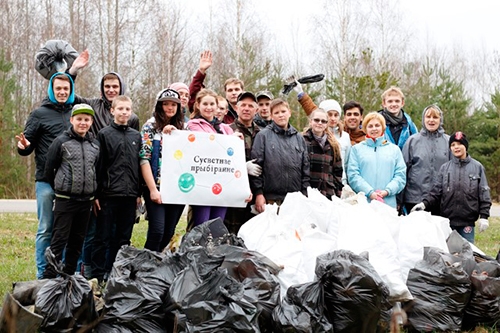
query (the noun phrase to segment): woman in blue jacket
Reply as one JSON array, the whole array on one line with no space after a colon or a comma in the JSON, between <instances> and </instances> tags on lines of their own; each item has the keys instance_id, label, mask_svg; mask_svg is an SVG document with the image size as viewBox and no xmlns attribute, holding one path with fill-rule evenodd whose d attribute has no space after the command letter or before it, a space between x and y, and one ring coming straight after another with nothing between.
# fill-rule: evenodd
<instances>
[{"instance_id":1,"label":"woman in blue jacket","mask_svg":"<svg viewBox=\"0 0 500 333\"><path fill-rule=\"evenodd\" d=\"M361 192L365 193L369 201L376 200L384 202L392 207L397 208L396 195L404 189L406 181L406 166L401 152L398 146L387 141L384 137L384 132L386 128L385 118L377 112L371 112L364 118L362 126L363 130L366 134L366 140L352 147L348 158L347 169L347 174L348 182L351 187L356 193Z\"/></svg>"}]
</instances>

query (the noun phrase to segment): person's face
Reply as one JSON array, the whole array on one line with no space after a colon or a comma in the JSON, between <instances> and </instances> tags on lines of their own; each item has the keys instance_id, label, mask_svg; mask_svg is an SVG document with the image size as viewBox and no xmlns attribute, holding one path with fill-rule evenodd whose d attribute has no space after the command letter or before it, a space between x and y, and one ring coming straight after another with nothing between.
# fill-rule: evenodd
<instances>
[{"instance_id":1,"label":"person's face","mask_svg":"<svg viewBox=\"0 0 500 333\"><path fill-rule=\"evenodd\" d=\"M71 91L71 87L70 82L59 79L55 79L54 81L53 79L53 90L55 98L58 103L65 103L68 99L70 95Z\"/></svg>"},{"instance_id":2,"label":"person's face","mask_svg":"<svg viewBox=\"0 0 500 333\"><path fill-rule=\"evenodd\" d=\"M220 121L223 121L225 115L227 114L228 110L228 104L226 100L225 99L223 100L218 100L218 105L217 109L215 113L215 117Z\"/></svg>"},{"instance_id":3,"label":"person's face","mask_svg":"<svg viewBox=\"0 0 500 333\"><path fill-rule=\"evenodd\" d=\"M291 117L291 113L289 109L284 105L276 105L271 111L271 116L273 121L280 127L287 130L289 118Z\"/></svg>"},{"instance_id":4,"label":"person's face","mask_svg":"<svg viewBox=\"0 0 500 333\"><path fill-rule=\"evenodd\" d=\"M178 105L177 103L173 101L165 100L166 101L162 101L162 108L164 112L168 119L174 117L177 111Z\"/></svg>"},{"instance_id":5,"label":"person's face","mask_svg":"<svg viewBox=\"0 0 500 333\"><path fill-rule=\"evenodd\" d=\"M362 121L362 115L360 111L357 107L355 107L345 111L344 120L345 126L351 130L353 130L358 129Z\"/></svg>"},{"instance_id":6,"label":"person's face","mask_svg":"<svg viewBox=\"0 0 500 333\"><path fill-rule=\"evenodd\" d=\"M433 132L437 131L440 125L440 117L436 115L431 115L431 111L427 111L424 117L424 125L427 130L431 132Z\"/></svg>"},{"instance_id":7,"label":"person's face","mask_svg":"<svg viewBox=\"0 0 500 333\"><path fill-rule=\"evenodd\" d=\"M241 122L242 123L247 126L250 126L252 122L257 111L257 107L255 101L250 98L244 98L237 103L237 110L238 118Z\"/></svg>"},{"instance_id":8,"label":"person's face","mask_svg":"<svg viewBox=\"0 0 500 333\"><path fill-rule=\"evenodd\" d=\"M233 105L235 105L237 103L237 99L240 94L242 91L241 85L237 83L231 83L226 86L226 92L225 90L226 95L226 99Z\"/></svg>"},{"instance_id":9,"label":"person's face","mask_svg":"<svg viewBox=\"0 0 500 333\"><path fill-rule=\"evenodd\" d=\"M187 107L189 101L190 95L188 91L184 89L180 89L178 92L180 97L181 105L183 108Z\"/></svg>"},{"instance_id":10,"label":"person's face","mask_svg":"<svg viewBox=\"0 0 500 333\"><path fill-rule=\"evenodd\" d=\"M93 122L93 118L91 115L85 114L78 114L70 118L70 122L72 125L75 132L79 135L83 137L89 130Z\"/></svg>"},{"instance_id":11,"label":"person's face","mask_svg":"<svg viewBox=\"0 0 500 333\"><path fill-rule=\"evenodd\" d=\"M456 157L460 159L465 159L467 155L467 151L465 146L459 142L457 141L455 141L451 143L450 147L452 154Z\"/></svg>"},{"instance_id":12,"label":"person's face","mask_svg":"<svg viewBox=\"0 0 500 333\"><path fill-rule=\"evenodd\" d=\"M212 121L214 117L215 112L217 109L217 101L215 97L211 96L205 96L200 100L199 105L199 107L200 113L202 117L209 121Z\"/></svg>"},{"instance_id":13,"label":"person's face","mask_svg":"<svg viewBox=\"0 0 500 333\"><path fill-rule=\"evenodd\" d=\"M111 112L114 117L114 122L119 125L126 125L131 116L132 112L132 103L128 101L121 101L117 103L117 105L113 108L111 108Z\"/></svg>"},{"instance_id":14,"label":"person's face","mask_svg":"<svg viewBox=\"0 0 500 333\"><path fill-rule=\"evenodd\" d=\"M404 101L402 97L398 94L393 93L386 96L382 104L384 108L388 110L391 114L396 115L398 115L401 109L404 105Z\"/></svg>"},{"instance_id":15,"label":"person's face","mask_svg":"<svg viewBox=\"0 0 500 333\"><path fill-rule=\"evenodd\" d=\"M119 95L120 91L120 83L118 79L108 79L104 81L104 94L106 99L111 102L113 101L115 97Z\"/></svg>"},{"instance_id":16,"label":"person's face","mask_svg":"<svg viewBox=\"0 0 500 333\"><path fill-rule=\"evenodd\" d=\"M329 123L327 115L321 112L315 112L310 119L310 126L312 130L313 133L318 136L322 136L327 128L327 124Z\"/></svg>"},{"instance_id":17,"label":"person's face","mask_svg":"<svg viewBox=\"0 0 500 333\"><path fill-rule=\"evenodd\" d=\"M337 127L340 120L340 114L339 112L334 110L330 110L329 112L328 110L328 126L331 127Z\"/></svg>"},{"instance_id":18,"label":"person's face","mask_svg":"<svg viewBox=\"0 0 500 333\"><path fill-rule=\"evenodd\" d=\"M271 100L269 98L265 97L262 97L258 99L258 111L256 111L260 114L261 118L265 120L269 120L271 118L270 107Z\"/></svg>"},{"instance_id":19,"label":"person's face","mask_svg":"<svg viewBox=\"0 0 500 333\"><path fill-rule=\"evenodd\" d=\"M382 125L379 120L375 118L369 121L366 128L367 133L366 133L369 137L376 138L377 138L383 135L383 129Z\"/></svg>"}]
</instances>

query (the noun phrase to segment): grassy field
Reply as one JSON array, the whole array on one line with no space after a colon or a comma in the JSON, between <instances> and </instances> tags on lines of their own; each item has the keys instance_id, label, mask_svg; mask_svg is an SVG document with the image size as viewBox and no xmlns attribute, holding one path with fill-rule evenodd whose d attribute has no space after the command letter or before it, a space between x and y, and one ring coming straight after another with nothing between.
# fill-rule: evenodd
<instances>
[{"instance_id":1,"label":"grassy field","mask_svg":"<svg viewBox=\"0 0 500 333\"><path fill-rule=\"evenodd\" d=\"M36 275L36 270L34 260L34 249L35 235L37 227L37 220L35 214L13 214L5 213L0 215L0 308L5 294L12 289L12 283L18 281L25 281L35 279ZM488 255L495 257L500 247L500 218L490 218L490 227L486 232L476 234L476 245ZM141 223L135 225L131 244L138 248L143 248L145 241L147 229L147 221L141 220ZM176 229L180 235L185 229L186 223L184 216ZM489 332L487 331L475 331L478 332Z\"/></svg>"}]
</instances>

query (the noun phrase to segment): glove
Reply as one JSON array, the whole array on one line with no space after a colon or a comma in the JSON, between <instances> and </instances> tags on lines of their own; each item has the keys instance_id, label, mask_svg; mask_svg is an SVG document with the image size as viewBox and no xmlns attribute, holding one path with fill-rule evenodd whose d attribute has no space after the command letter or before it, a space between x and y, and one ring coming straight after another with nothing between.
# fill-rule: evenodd
<instances>
[{"instance_id":1,"label":"glove","mask_svg":"<svg viewBox=\"0 0 500 333\"><path fill-rule=\"evenodd\" d=\"M411 209L410 213L417 211L420 211L425 210L426 207L424 203L422 202L417 204Z\"/></svg>"},{"instance_id":2,"label":"glove","mask_svg":"<svg viewBox=\"0 0 500 333\"><path fill-rule=\"evenodd\" d=\"M484 231L489 227L489 223L487 219L481 218L480 218L478 222L479 232L483 232Z\"/></svg>"},{"instance_id":3,"label":"glove","mask_svg":"<svg viewBox=\"0 0 500 333\"><path fill-rule=\"evenodd\" d=\"M293 87L293 89L297 94L298 95L302 93L303 93L303 89L301 84L296 80L295 79L296 86Z\"/></svg>"},{"instance_id":4,"label":"glove","mask_svg":"<svg viewBox=\"0 0 500 333\"><path fill-rule=\"evenodd\" d=\"M257 177L261 175L262 171L262 167L259 165L255 163L256 159L252 159L254 160L251 160L246 163L247 171L248 175Z\"/></svg>"}]
</instances>

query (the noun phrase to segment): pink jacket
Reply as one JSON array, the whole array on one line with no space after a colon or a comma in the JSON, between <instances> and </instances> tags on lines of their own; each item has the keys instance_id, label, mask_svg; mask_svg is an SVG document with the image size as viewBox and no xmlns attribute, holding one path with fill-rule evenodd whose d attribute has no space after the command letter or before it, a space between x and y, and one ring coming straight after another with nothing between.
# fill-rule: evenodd
<instances>
[{"instance_id":1,"label":"pink jacket","mask_svg":"<svg viewBox=\"0 0 500 333\"><path fill-rule=\"evenodd\" d=\"M197 131L209 133L217 133L214 127L208 122L204 119L200 118L196 118L188 121L187 126L188 129L192 131ZM234 132L230 127L229 125L222 123L219 125L222 132L222 134L230 135L234 133Z\"/></svg>"}]
</instances>

